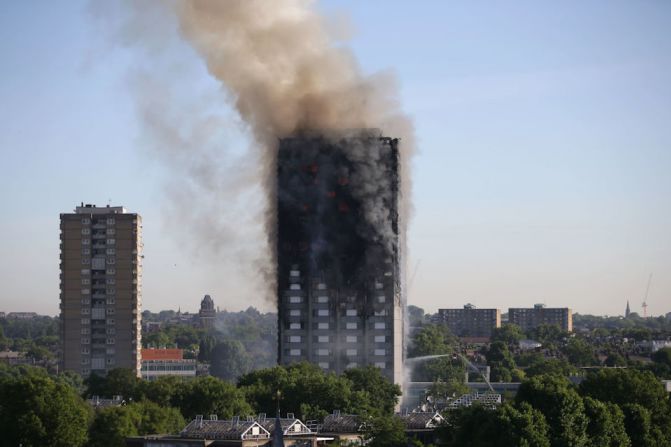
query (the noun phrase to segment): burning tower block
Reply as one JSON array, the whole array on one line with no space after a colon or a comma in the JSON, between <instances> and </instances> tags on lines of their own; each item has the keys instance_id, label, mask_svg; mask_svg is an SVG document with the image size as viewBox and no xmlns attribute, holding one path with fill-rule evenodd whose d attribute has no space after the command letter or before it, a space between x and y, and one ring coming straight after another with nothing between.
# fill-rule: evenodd
<instances>
[{"instance_id":1,"label":"burning tower block","mask_svg":"<svg viewBox=\"0 0 671 447\"><path fill-rule=\"evenodd\" d=\"M398 140L382 136L374 129L331 134L305 134L280 140L277 161L277 264L279 346L278 358L281 365L305 360L314 363L325 370L340 373L349 368L370 365L378 366L385 376L397 383L402 382L403 328L404 299L401 290L399 217L400 171Z\"/></svg>"}]
</instances>

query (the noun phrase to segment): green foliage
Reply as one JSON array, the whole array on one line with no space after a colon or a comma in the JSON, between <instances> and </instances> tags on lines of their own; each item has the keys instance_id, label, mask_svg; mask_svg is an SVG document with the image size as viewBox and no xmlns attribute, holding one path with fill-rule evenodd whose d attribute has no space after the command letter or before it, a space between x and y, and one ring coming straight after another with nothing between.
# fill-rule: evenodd
<instances>
[{"instance_id":1,"label":"green foliage","mask_svg":"<svg viewBox=\"0 0 671 447\"><path fill-rule=\"evenodd\" d=\"M4 445L47 446L81 446L87 442L87 429L90 418L90 410L87 405L72 388L62 381L55 381L43 374L28 371L28 373L15 377L7 375L0 379L0 429Z\"/></svg>"},{"instance_id":2,"label":"green foliage","mask_svg":"<svg viewBox=\"0 0 671 447\"><path fill-rule=\"evenodd\" d=\"M524 339L524 334L519 326L511 323L507 323L498 328L496 328L492 331L491 342L501 342L509 346L517 346L520 340Z\"/></svg>"},{"instance_id":3,"label":"green foliage","mask_svg":"<svg viewBox=\"0 0 671 447\"><path fill-rule=\"evenodd\" d=\"M557 325L544 324L528 331L527 334L529 338L540 342L545 346L553 346L559 343L563 340L568 337L568 333L565 332Z\"/></svg>"},{"instance_id":4,"label":"green foliage","mask_svg":"<svg viewBox=\"0 0 671 447\"><path fill-rule=\"evenodd\" d=\"M488 447L507 447L511 446L530 447L549 447L548 427L543 414L524 403L517 408L509 404L503 404L500 408L493 410L477 405L447 412L447 424L439 429L441 439L445 439L450 446Z\"/></svg>"},{"instance_id":5,"label":"green foliage","mask_svg":"<svg viewBox=\"0 0 671 447\"><path fill-rule=\"evenodd\" d=\"M274 414L276 407L276 393L280 391L282 412L292 412L298 414L303 420L320 419L334 410L340 410L347 413L376 416L390 413L394 406L400 393L400 389L386 380L376 368L354 369L339 377L332 373L326 373L316 366L305 362L259 370L246 374L239 379L238 384L253 407L259 412Z\"/></svg>"},{"instance_id":6,"label":"green foliage","mask_svg":"<svg viewBox=\"0 0 671 447\"><path fill-rule=\"evenodd\" d=\"M605 367L606 366L612 367L619 366L624 366L628 365L626 360L622 355L617 352L610 352L604 362Z\"/></svg>"},{"instance_id":7,"label":"green foliage","mask_svg":"<svg viewBox=\"0 0 671 447\"><path fill-rule=\"evenodd\" d=\"M660 349L652 354L651 358L653 362L665 365L671 368L671 348L669 347Z\"/></svg>"},{"instance_id":8,"label":"green foliage","mask_svg":"<svg viewBox=\"0 0 671 447\"><path fill-rule=\"evenodd\" d=\"M615 404L602 402L586 396L583 401L585 408L585 413L588 419L587 434L589 438L591 447L627 447L631 446L631 442L626 433L624 421L624 415L620 407Z\"/></svg>"},{"instance_id":9,"label":"green foliage","mask_svg":"<svg viewBox=\"0 0 671 447\"><path fill-rule=\"evenodd\" d=\"M387 415L370 418L365 424L364 439L367 446L374 447L405 447L407 444L407 437L405 433L405 426L401 419L394 415Z\"/></svg>"},{"instance_id":10,"label":"green foliage","mask_svg":"<svg viewBox=\"0 0 671 447\"><path fill-rule=\"evenodd\" d=\"M398 399L401 395L401 391L400 386L391 382L383 376L379 368L371 366L348 369L342 376L351 382L350 387L353 392L361 394L365 393L370 407L367 411L368 414L381 414L385 415L392 414Z\"/></svg>"},{"instance_id":11,"label":"green foliage","mask_svg":"<svg viewBox=\"0 0 671 447\"><path fill-rule=\"evenodd\" d=\"M540 411L545 417L549 426L550 439L553 447L578 447L587 445L587 436L586 431L588 422L584 410L583 400L566 378L555 376L536 376L521 384L516 397L516 403L527 402L534 408Z\"/></svg>"},{"instance_id":12,"label":"green foliage","mask_svg":"<svg viewBox=\"0 0 671 447\"><path fill-rule=\"evenodd\" d=\"M423 309L413 305L408 305L406 310L407 310L408 319L410 327L415 327L423 325L425 317L425 313Z\"/></svg>"},{"instance_id":13,"label":"green foliage","mask_svg":"<svg viewBox=\"0 0 671 447\"><path fill-rule=\"evenodd\" d=\"M653 424L651 411L639 404L633 403L622 405L622 410L624 414L626 431L631 441L633 447L667 447L671 445L670 438L664 435L661 429Z\"/></svg>"},{"instance_id":14,"label":"green foliage","mask_svg":"<svg viewBox=\"0 0 671 447\"><path fill-rule=\"evenodd\" d=\"M213 377L200 377L183 383L171 400L172 405L180 409L181 413L187 420L191 420L197 415L207 415L214 414L223 419L229 419L236 415L244 416L253 414L253 410L245 399L244 392L229 383Z\"/></svg>"},{"instance_id":15,"label":"green foliage","mask_svg":"<svg viewBox=\"0 0 671 447\"><path fill-rule=\"evenodd\" d=\"M430 382L438 380L445 382L464 382L466 369L463 362L460 358L453 358L449 356L425 360L412 364L411 374L412 380L417 381Z\"/></svg>"},{"instance_id":16,"label":"green foliage","mask_svg":"<svg viewBox=\"0 0 671 447\"><path fill-rule=\"evenodd\" d=\"M454 338L450 333L446 325L427 324L420 329L415 335L408 350L408 358L419 357L430 355L450 354L453 350L453 346L456 344Z\"/></svg>"},{"instance_id":17,"label":"green foliage","mask_svg":"<svg viewBox=\"0 0 671 447\"><path fill-rule=\"evenodd\" d=\"M133 371L127 368L117 368L109 371L106 377L102 377L92 373L84 382L87 388L86 394L88 397L95 396L106 397L110 398L116 395L122 396L125 400L137 399L138 395L138 388L142 380L137 377Z\"/></svg>"},{"instance_id":18,"label":"green foliage","mask_svg":"<svg viewBox=\"0 0 671 447\"><path fill-rule=\"evenodd\" d=\"M152 434L174 434L180 431L186 424L184 419L177 409L169 407L164 407L152 402L144 401L122 406L106 408L97 412L89 431L90 447L120 447L125 446L125 437Z\"/></svg>"},{"instance_id":19,"label":"green foliage","mask_svg":"<svg viewBox=\"0 0 671 447\"><path fill-rule=\"evenodd\" d=\"M571 365L578 366L589 366L598 365L598 361L596 358L593 347L584 340L579 338L571 338L564 348L563 351Z\"/></svg>"},{"instance_id":20,"label":"green foliage","mask_svg":"<svg viewBox=\"0 0 671 447\"><path fill-rule=\"evenodd\" d=\"M532 377L544 374L549 374L563 376L565 377L575 373L576 369L565 360L552 358L546 358L542 356L537 356L532 360L530 364L525 370L526 376L528 377Z\"/></svg>"}]
</instances>

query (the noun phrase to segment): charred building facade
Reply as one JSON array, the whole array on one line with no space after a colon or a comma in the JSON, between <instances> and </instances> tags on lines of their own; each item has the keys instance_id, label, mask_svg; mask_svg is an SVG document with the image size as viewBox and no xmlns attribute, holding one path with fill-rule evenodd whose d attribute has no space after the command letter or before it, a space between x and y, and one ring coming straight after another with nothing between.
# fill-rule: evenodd
<instances>
[{"instance_id":1,"label":"charred building facade","mask_svg":"<svg viewBox=\"0 0 671 447\"><path fill-rule=\"evenodd\" d=\"M391 381L402 383L403 317L404 302L401 291L399 215L400 174L398 140L380 136L379 132L366 130L335 135L303 135L282 139L279 144L277 163L277 263L279 352L277 357L282 365L305 360L314 363L326 370L340 373L348 368L369 365L378 366Z\"/></svg>"}]
</instances>

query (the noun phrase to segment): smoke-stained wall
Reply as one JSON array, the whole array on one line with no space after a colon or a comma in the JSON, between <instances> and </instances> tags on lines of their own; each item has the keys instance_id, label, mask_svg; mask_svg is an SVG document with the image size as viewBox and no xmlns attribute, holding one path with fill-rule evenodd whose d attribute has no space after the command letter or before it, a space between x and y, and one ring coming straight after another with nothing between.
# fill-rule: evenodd
<instances>
[{"instance_id":1,"label":"smoke-stained wall","mask_svg":"<svg viewBox=\"0 0 671 447\"><path fill-rule=\"evenodd\" d=\"M369 365L379 366L391 380L399 381L402 355L402 300L400 274L399 222L400 158L398 140L381 136L379 130L367 129L352 131L311 131L280 140L277 158L277 264L279 347L278 357L283 364L304 360L316 363L326 370L340 372L349 367Z\"/></svg>"}]
</instances>

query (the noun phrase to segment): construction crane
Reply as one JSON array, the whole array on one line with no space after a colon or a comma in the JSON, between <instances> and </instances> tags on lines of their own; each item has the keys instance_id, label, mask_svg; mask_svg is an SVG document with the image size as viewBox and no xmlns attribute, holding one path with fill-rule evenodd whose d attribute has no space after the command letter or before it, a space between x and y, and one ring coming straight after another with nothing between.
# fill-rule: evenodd
<instances>
[{"instance_id":1,"label":"construction crane","mask_svg":"<svg viewBox=\"0 0 671 447\"><path fill-rule=\"evenodd\" d=\"M643 312L643 317L647 319L647 310L648 306L647 301L648 296L652 277L652 273L650 273L643 302L642 304Z\"/></svg>"}]
</instances>

